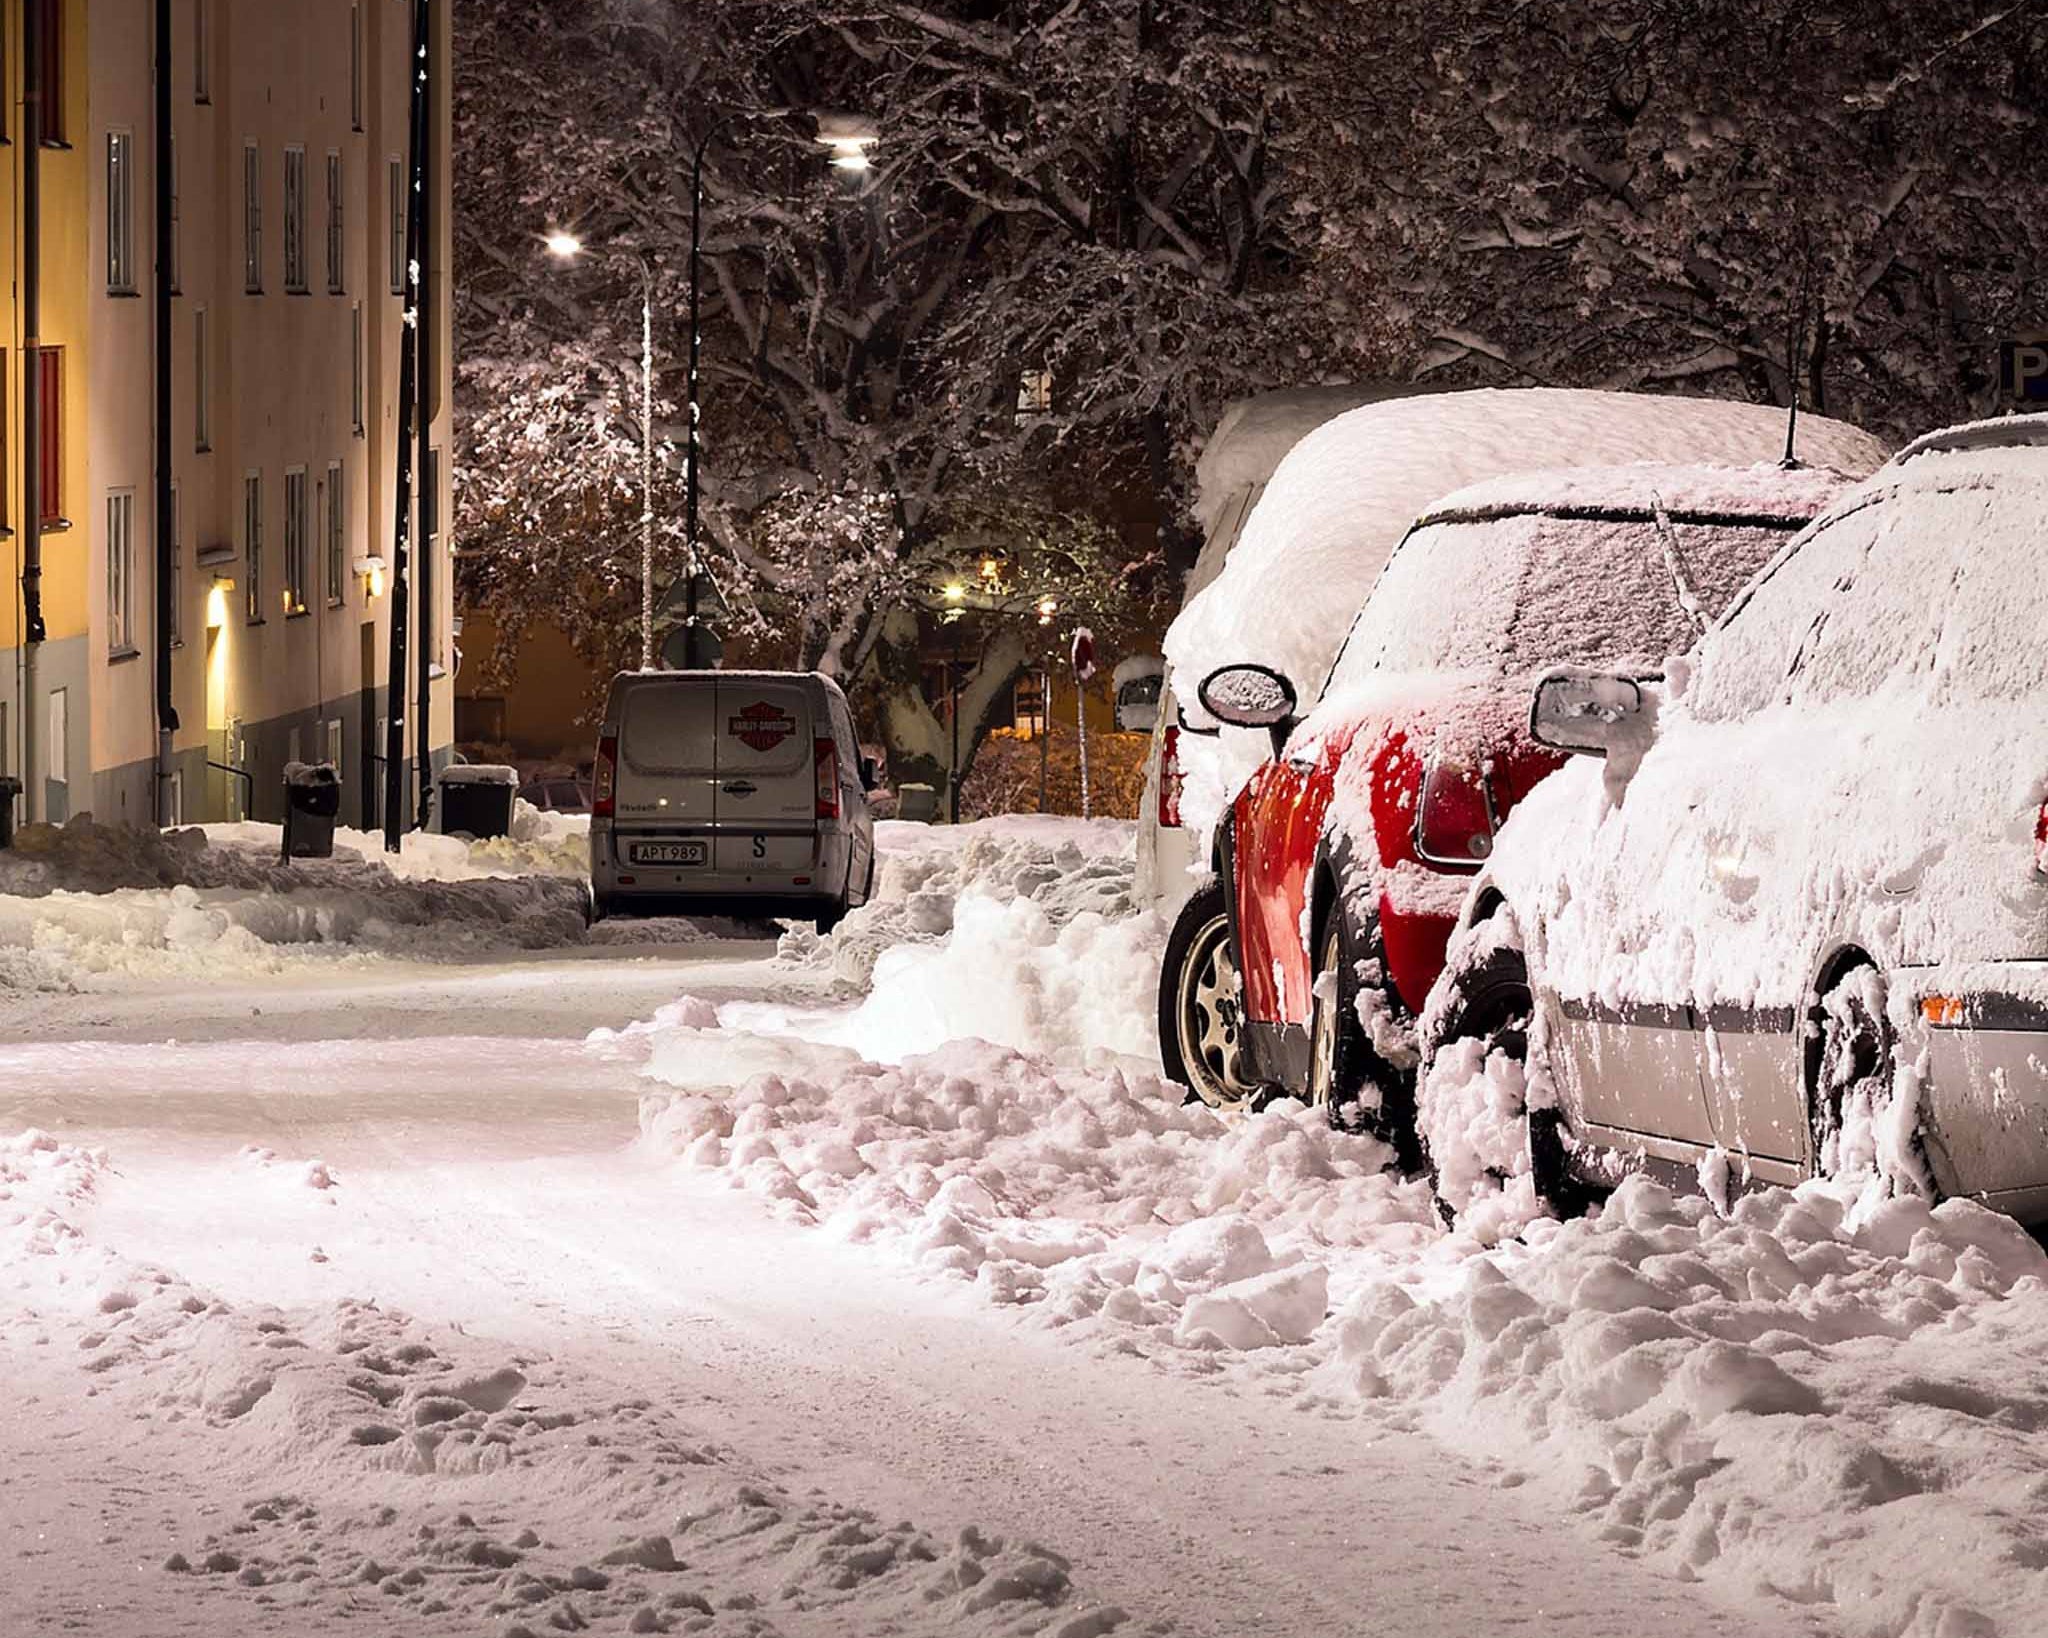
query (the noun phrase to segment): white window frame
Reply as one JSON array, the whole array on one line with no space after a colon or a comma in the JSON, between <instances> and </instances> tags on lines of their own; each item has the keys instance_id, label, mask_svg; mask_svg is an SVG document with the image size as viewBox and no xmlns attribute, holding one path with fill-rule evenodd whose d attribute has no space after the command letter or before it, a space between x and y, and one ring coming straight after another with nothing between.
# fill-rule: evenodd
<instances>
[{"instance_id":1,"label":"white window frame","mask_svg":"<svg viewBox=\"0 0 2048 1638\"><path fill-rule=\"evenodd\" d=\"M324 525L326 598L330 607L341 607L346 601L348 558L346 546L346 520L347 516L344 463L336 459L327 466Z\"/></svg>"},{"instance_id":2,"label":"white window frame","mask_svg":"<svg viewBox=\"0 0 2048 1638\"><path fill-rule=\"evenodd\" d=\"M201 305L194 309L194 368L193 379L194 401L194 447L197 452L204 453L211 451L212 409L211 397L212 375L210 345L210 316L208 307Z\"/></svg>"},{"instance_id":3,"label":"white window frame","mask_svg":"<svg viewBox=\"0 0 2048 1638\"><path fill-rule=\"evenodd\" d=\"M132 295L137 292L134 179L136 150L133 131L115 127L107 132L105 153L107 214L106 283L109 294Z\"/></svg>"},{"instance_id":4,"label":"white window frame","mask_svg":"<svg viewBox=\"0 0 2048 1638\"><path fill-rule=\"evenodd\" d=\"M248 294L261 294L263 290L263 230L262 181L260 147L255 140L247 140L244 145L243 185L244 189L244 291Z\"/></svg>"},{"instance_id":5,"label":"white window frame","mask_svg":"<svg viewBox=\"0 0 2048 1638\"><path fill-rule=\"evenodd\" d=\"M135 573L135 492L132 487L107 491L105 555L106 563L106 616L107 648L110 657L124 657L137 653L134 601Z\"/></svg>"},{"instance_id":6,"label":"white window frame","mask_svg":"<svg viewBox=\"0 0 2048 1638\"><path fill-rule=\"evenodd\" d=\"M286 468L284 476L283 607L288 617L308 613L306 593L310 567L310 511L307 467L301 465Z\"/></svg>"},{"instance_id":7,"label":"white window frame","mask_svg":"<svg viewBox=\"0 0 2048 1638\"><path fill-rule=\"evenodd\" d=\"M284 151L283 180L283 284L288 294L305 294L309 290L306 251L307 188L306 150L303 145L287 145Z\"/></svg>"},{"instance_id":8,"label":"white window frame","mask_svg":"<svg viewBox=\"0 0 2048 1638\"><path fill-rule=\"evenodd\" d=\"M326 155L327 217L326 221L327 291L336 295L345 293L345 175L341 152L331 148Z\"/></svg>"},{"instance_id":9,"label":"white window frame","mask_svg":"<svg viewBox=\"0 0 2048 1638\"><path fill-rule=\"evenodd\" d=\"M243 562L245 578L245 611L247 624L261 624L264 620L262 601L263 538L263 475L260 469L254 468L245 471L243 485Z\"/></svg>"}]
</instances>

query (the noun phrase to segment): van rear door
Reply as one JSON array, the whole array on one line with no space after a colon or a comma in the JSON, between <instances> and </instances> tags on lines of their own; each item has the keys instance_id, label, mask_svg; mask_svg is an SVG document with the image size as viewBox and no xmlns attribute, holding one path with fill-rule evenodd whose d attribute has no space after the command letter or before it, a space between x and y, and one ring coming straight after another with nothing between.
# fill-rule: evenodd
<instances>
[{"instance_id":1,"label":"van rear door","mask_svg":"<svg viewBox=\"0 0 2048 1638\"><path fill-rule=\"evenodd\" d=\"M616 790L616 826L620 831L707 830L715 820L718 782L717 690L710 676L635 676L622 681ZM653 857L635 860L622 848L619 862L653 864ZM709 865L707 855L676 862Z\"/></svg>"},{"instance_id":2,"label":"van rear door","mask_svg":"<svg viewBox=\"0 0 2048 1638\"><path fill-rule=\"evenodd\" d=\"M805 870L813 863L817 782L812 686L805 678L719 673L716 733L717 787L715 869L750 874Z\"/></svg>"}]
</instances>

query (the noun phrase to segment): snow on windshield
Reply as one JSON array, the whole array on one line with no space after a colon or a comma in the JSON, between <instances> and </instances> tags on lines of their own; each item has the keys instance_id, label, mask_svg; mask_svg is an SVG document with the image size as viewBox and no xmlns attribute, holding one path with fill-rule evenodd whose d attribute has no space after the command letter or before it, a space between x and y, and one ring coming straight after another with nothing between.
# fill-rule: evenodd
<instances>
[{"instance_id":1,"label":"snow on windshield","mask_svg":"<svg viewBox=\"0 0 2048 1638\"><path fill-rule=\"evenodd\" d=\"M1374 403L1345 413L1302 438L1280 464L1219 578L1184 607L1164 645L1184 708L1194 708L1200 679L1220 665L1249 660L1275 667L1310 692L1323 678L1372 581L1413 522L1448 492L1480 481L1547 465L1606 466L1643 461L1708 462L1736 468L1775 459L1783 452L1784 412L1771 406L1565 389L1486 389ZM1883 462L1884 446L1857 429L1819 417L1801 421L1799 453L1810 464L1861 477Z\"/></svg>"}]
</instances>

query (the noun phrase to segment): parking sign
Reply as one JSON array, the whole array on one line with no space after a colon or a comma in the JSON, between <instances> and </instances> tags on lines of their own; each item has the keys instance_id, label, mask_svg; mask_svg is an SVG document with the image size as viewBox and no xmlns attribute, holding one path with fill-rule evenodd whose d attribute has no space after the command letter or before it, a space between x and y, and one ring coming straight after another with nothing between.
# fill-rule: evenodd
<instances>
[{"instance_id":1,"label":"parking sign","mask_svg":"<svg viewBox=\"0 0 2048 1638\"><path fill-rule=\"evenodd\" d=\"M2010 340L2002 343L2000 353L2000 382L2002 391L2011 399L2028 402L2048 402L2048 340Z\"/></svg>"}]
</instances>

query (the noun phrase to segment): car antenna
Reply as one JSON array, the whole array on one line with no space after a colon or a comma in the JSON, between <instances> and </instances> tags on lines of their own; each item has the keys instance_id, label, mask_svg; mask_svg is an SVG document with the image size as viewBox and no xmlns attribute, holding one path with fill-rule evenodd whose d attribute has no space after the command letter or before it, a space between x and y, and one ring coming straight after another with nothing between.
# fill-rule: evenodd
<instances>
[{"instance_id":1,"label":"car antenna","mask_svg":"<svg viewBox=\"0 0 2048 1638\"><path fill-rule=\"evenodd\" d=\"M1812 273L1811 249L1809 245L1804 269L1802 273L1796 307L1789 326L1787 363L1790 402L1784 455L1780 463L1781 470L1800 470L1801 464L1796 454L1801 378L1804 369L1807 338L1806 330Z\"/></svg>"}]
</instances>

